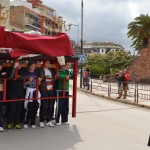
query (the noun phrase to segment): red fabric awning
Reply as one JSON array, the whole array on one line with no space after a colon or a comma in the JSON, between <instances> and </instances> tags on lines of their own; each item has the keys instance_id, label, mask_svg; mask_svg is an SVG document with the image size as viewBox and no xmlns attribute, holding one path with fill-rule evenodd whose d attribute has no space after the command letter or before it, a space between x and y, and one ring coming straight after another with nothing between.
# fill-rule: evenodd
<instances>
[{"instance_id":1,"label":"red fabric awning","mask_svg":"<svg viewBox=\"0 0 150 150\"><path fill-rule=\"evenodd\" d=\"M29 34L22 33L16 32L12 32L6 31L5 32L4 27L0 27L0 47L7 48L11 48L15 51L10 52L11 57L18 57L20 56L34 53L35 54L42 54L48 56L54 57L61 56L69 56L73 55L73 52L70 40L66 33L59 33L57 36L53 37L49 36L45 36Z\"/></svg>"}]
</instances>

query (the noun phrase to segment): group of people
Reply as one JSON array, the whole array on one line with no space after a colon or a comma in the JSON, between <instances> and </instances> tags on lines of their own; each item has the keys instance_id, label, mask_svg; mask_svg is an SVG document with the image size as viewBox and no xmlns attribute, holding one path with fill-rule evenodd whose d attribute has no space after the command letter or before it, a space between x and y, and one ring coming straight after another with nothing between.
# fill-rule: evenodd
<instances>
[{"instance_id":1,"label":"group of people","mask_svg":"<svg viewBox=\"0 0 150 150\"><path fill-rule=\"evenodd\" d=\"M9 129L15 128L16 129L21 129L23 124L24 128L32 127L30 128L36 128L36 118L39 108L39 125L42 129L45 125L53 128L55 125L68 124L69 102L69 98L66 96L69 96L69 79L74 75L69 70L70 65L66 64L61 66L58 72L58 78L55 78L55 69L50 69L50 60L45 60L42 67L36 70L36 66L35 62L28 62L28 66L26 68L22 68L20 62L15 62L12 67L6 70L3 68L3 64L4 63L0 62L0 116L0 131L4 131L4 126L3 111L4 105L6 108L6 112L5 116L6 120L6 128ZM7 83L6 87L7 98L8 102L4 103L2 102L3 98L3 79L7 77ZM65 90L65 97L61 97L63 94ZM56 100L56 110L54 106ZM66 79L64 83L63 77ZM58 97L55 100L54 97Z\"/></svg>"},{"instance_id":2,"label":"group of people","mask_svg":"<svg viewBox=\"0 0 150 150\"><path fill-rule=\"evenodd\" d=\"M118 82L118 92L119 96L115 99L119 99L123 96L122 95L124 91L124 95L123 99L126 99L128 87L128 83L130 80L130 75L128 71L127 70L126 68L124 71L119 71L119 72L116 77L116 78Z\"/></svg>"}]
</instances>

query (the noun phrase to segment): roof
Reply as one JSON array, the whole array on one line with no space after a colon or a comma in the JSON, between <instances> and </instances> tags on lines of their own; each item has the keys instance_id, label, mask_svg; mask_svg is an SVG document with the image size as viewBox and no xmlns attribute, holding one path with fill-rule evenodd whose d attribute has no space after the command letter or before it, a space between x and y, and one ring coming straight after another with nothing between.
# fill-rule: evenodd
<instances>
[{"instance_id":1,"label":"roof","mask_svg":"<svg viewBox=\"0 0 150 150\"><path fill-rule=\"evenodd\" d=\"M0 44L0 48L11 48L14 50L9 52L10 56L14 58L17 57L26 55L31 54L42 54L50 57L67 56L72 56L73 54L73 52L70 40L67 34L65 33L60 33L57 35L53 37L49 36L45 36L29 34L21 33L17 32L13 32L5 31L3 26L2 28L0 25L0 39L1 37Z\"/></svg>"}]
</instances>

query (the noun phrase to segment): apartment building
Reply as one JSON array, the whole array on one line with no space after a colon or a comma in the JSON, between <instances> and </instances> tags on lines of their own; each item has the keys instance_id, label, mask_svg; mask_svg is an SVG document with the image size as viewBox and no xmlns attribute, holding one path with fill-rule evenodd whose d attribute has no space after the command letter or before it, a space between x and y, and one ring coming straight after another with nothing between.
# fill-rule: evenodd
<instances>
[{"instance_id":1,"label":"apartment building","mask_svg":"<svg viewBox=\"0 0 150 150\"><path fill-rule=\"evenodd\" d=\"M31 30L35 31L39 31L44 35L50 35L52 36L61 31L62 21L62 17L56 17L56 13L54 9L43 4L41 0L29 0L25 1L21 0L15 0L10 3L10 22L11 30L23 31L27 31Z\"/></svg>"},{"instance_id":2,"label":"apartment building","mask_svg":"<svg viewBox=\"0 0 150 150\"><path fill-rule=\"evenodd\" d=\"M111 51L123 50L125 49L121 46L123 45L113 43L111 42L84 42L83 45L83 53L84 55L88 55L92 53L97 54L105 54ZM80 55L80 52L81 46L82 45L78 44L78 55Z\"/></svg>"},{"instance_id":3,"label":"apartment building","mask_svg":"<svg viewBox=\"0 0 150 150\"><path fill-rule=\"evenodd\" d=\"M9 14L10 4L10 0L0 0L0 25L5 26L6 26L7 29L9 29Z\"/></svg>"}]
</instances>

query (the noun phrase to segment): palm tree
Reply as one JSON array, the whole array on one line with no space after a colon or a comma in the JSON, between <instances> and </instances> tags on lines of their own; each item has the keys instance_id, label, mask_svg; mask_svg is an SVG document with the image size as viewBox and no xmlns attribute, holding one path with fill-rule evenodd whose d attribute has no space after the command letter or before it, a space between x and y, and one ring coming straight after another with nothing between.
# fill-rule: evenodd
<instances>
[{"instance_id":1,"label":"palm tree","mask_svg":"<svg viewBox=\"0 0 150 150\"><path fill-rule=\"evenodd\" d=\"M140 49L148 46L148 41L150 37L150 16L147 15L149 14L144 15L142 14L134 19L136 20L132 22L128 25L128 30L129 30L127 34L129 38L130 36L133 42L131 46L132 47L136 49L136 50L140 50Z\"/></svg>"}]
</instances>

